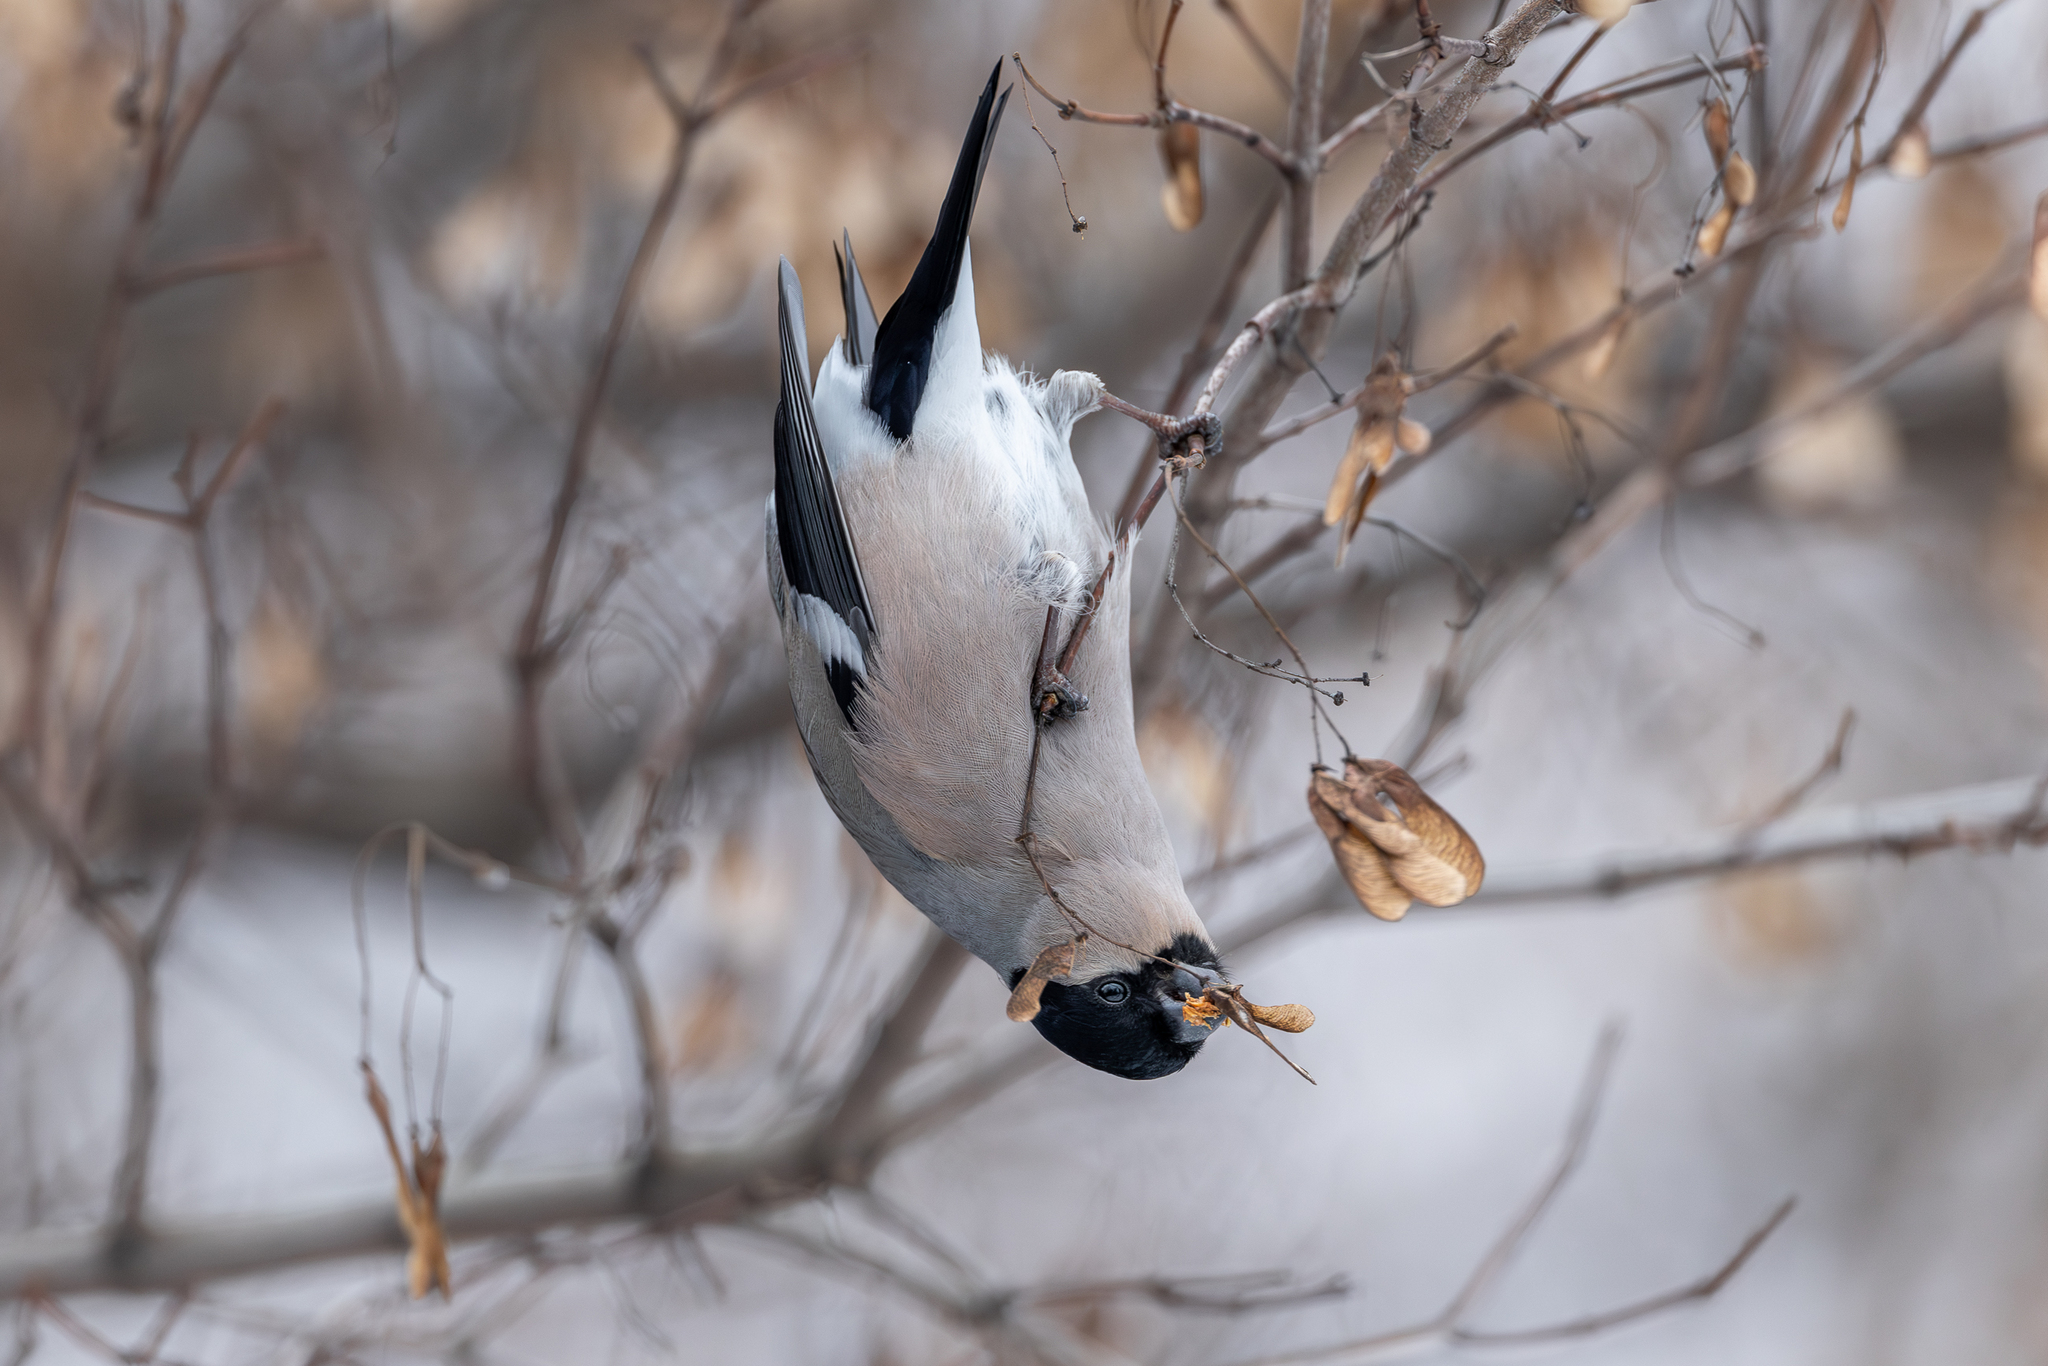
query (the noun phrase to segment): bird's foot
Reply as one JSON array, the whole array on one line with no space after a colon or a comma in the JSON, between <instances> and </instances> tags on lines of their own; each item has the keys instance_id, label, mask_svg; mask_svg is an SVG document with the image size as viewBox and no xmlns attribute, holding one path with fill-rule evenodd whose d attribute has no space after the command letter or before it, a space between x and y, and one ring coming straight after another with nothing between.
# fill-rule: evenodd
<instances>
[{"instance_id":1,"label":"bird's foot","mask_svg":"<svg viewBox=\"0 0 2048 1366\"><path fill-rule=\"evenodd\" d=\"M1222 419L1214 413L1204 412L1185 417L1176 417L1146 410L1105 392L1100 401L1102 406L1137 420L1153 431L1161 446L1163 458L1189 464L1200 464L1190 449L1191 439L1199 437L1203 442L1203 457L1216 453L1221 447Z\"/></svg>"},{"instance_id":2,"label":"bird's foot","mask_svg":"<svg viewBox=\"0 0 2048 1366\"><path fill-rule=\"evenodd\" d=\"M1090 708L1089 699L1071 685L1069 681L1058 669L1047 664L1042 671L1034 689L1034 714L1039 726L1049 726L1057 721L1068 719Z\"/></svg>"}]
</instances>

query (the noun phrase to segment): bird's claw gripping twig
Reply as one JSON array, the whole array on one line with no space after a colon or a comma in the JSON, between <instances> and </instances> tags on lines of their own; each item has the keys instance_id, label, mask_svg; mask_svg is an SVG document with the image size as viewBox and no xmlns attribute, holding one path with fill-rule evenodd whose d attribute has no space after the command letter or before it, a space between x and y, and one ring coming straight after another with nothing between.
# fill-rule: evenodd
<instances>
[{"instance_id":1,"label":"bird's claw gripping twig","mask_svg":"<svg viewBox=\"0 0 2048 1366\"><path fill-rule=\"evenodd\" d=\"M1041 671L1034 687L1034 717L1039 725L1048 726L1057 721L1067 719L1089 709L1089 699L1073 687L1065 676L1049 663Z\"/></svg>"},{"instance_id":2,"label":"bird's claw gripping twig","mask_svg":"<svg viewBox=\"0 0 2048 1366\"><path fill-rule=\"evenodd\" d=\"M1203 439L1204 455L1213 455L1221 447L1222 419L1214 412L1204 412L1185 417L1175 417L1150 411L1129 403L1112 394L1104 393L1100 401L1103 406L1137 420L1153 431L1167 459L1188 459L1188 444L1191 438L1199 436Z\"/></svg>"},{"instance_id":3,"label":"bird's claw gripping twig","mask_svg":"<svg viewBox=\"0 0 2048 1366\"><path fill-rule=\"evenodd\" d=\"M1035 723L1042 728L1081 713L1089 708L1089 699L1076 689L1058 666L1058 611L1048 607L1045 629L1031 687L1031 709Z\"/></svg>"}]
</instances>

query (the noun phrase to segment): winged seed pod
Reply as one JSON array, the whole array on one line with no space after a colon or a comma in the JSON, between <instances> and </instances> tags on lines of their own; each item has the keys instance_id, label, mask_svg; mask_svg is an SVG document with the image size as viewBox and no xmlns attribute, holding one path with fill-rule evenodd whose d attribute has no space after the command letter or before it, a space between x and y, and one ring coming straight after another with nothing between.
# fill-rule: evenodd
<instances>
[{"instance_id":1,"label":"winged seed pod","mask_svg":"<svg viewBox=\"0 0 2048 1366\"><path fill-rule=\"evenodd\" d=\"M1404 416L1402 410L1413 386L1411 378L1400 371L1396 355L1390 351L1376 363L1357 402L1357 417L1349 443L1326 496L1324 525L1341 526L1336 561L1341 568L1353 537L1378 486L1379 477L1398 454L1419 455L1428 450L1432 437L1427 427Z\"/></svg>"},{"instance_id":2,"label":"winged seed pod","mask_svg":"<svg viewBox=\"0 0 2048 1366\"><path fill-rule=\"evenodd\" d=\"M1315 1019L1313 1012L1305 1006L1291 1003L1274 1006L1263 1006L1246 1002L1247 1006L1253 1018L1265 1026L1291 1033L1302 1033L1314 1025Z\"/></svg>"},{"instance_id":3,"label":"winged seed pod","mask_svg":"<svg viewBox=\"0 0 2048 1366\"><path fill-rule=\"evenodd\" d=\"M1417 898L1432 906L1453 906L1478 891L1484 877L1484 860L1474 840L1401 769L1390 762L1351 757L1341 780L1326 768L1312 768L1308 798L1311 814L1329 842L1340 872L1368 912L1384 920L1399 920Z\"/></svg>"},{"instance_id":4,"label":"winged seed pod","mask_svg":"<svg viewBox=\"0 0 2048 1366\"><path fill-rule=\"evenodd\" d=\"M1710 258L1718 257L1723 248L1735 215L1735 205L1724 201L1721 206L1701 227L1697 240L1698 248L1703 255Z\"/></svg>"},{"instance_id":5,"label":"winged seed pod","mask_svg":"<svg viewBox=\"0 0 2048 1366\"><path fill-rule=\"evenodd\" d=\"M1731 152L1723 169L1723 182L1724 192L1729 202L1738 209L1748 207L1754 200L1757 188L1757 173L1739 152Z\"/></svg>"},{"instance_id":6,"label":"winged seed pod","mask_svg":"<svg viewBox=\"0 0 2048 1366\"><path fill-rule=\"evenodd\" d=\"M1200 133L1192 123L1170 122L1162 128L1159 141L1160 153L1166 169L1166 180L1162 188L1162 201L1165 213L1172 227L1179 232L1190 231L1201 222L1204 212L1204 191L1200 167Z\"/></svg>"},{"instance_id":7,"label":"winged seed pod","mask_svg":"<svg viewBox=\"0 0 2048 1366\"><path fill-rule=\"evenodd\" d=\"M1235 994L1252 1018L1260 1024L1290 1033L1302 1033L1315 1024L1315 1014L1307 1006L1291 1003L1274 1006L1264 1006L1242 1000L1241 988ZM1205 997L1184 995L1182 1009L1184 1020L1205 1028L1220 1027L1229 1023L1229 1016L1223 1008Z\"/></svg>"},{"instance_id":8,"label":"winged seed pod","mask_svg":"<svg viewBox=\"0 0 2048 1366\"><path fill-rule=\"evenodd\" d=\"M1852 148L1849 170L1844 182L1832 219L1834 229L1838 233L1844 231L1849 221L1856 182L1862 168L1863 147L1862 142L1862 127L1860 121L1852 128Z\"/></svg>"},{"instance_id":9,"label":"winged seed pod","mask_svg":"<svg viewBox=\"0 0 2048 1366\"><path fill-rule=\"evenodd\" d=\"M1013 989L1006 1008L1007 1017L1014 1022L1029 1022L1038 1015L1044 989L1048 981L1072 972L1080 941L1076 939L1052 945L1040 951Z\"/></svg>"},{"instance_id":10,"label":"winged seed pod","mask_svg":"<svg viewBox=\"0 0 2048 1366\"><path fill-rule=\"evenodd\" d=\"M447 1164L446 1148L438 1122L434 1127L430 1143L423 1150L416 1133L410 1138L411 1160L410 1170L400 1149L393 1125L389 1103L367 1058L360 1063L365 1082L366 1098L381 1131L396 1178L396 1212L408 1244L406 1285L411 1298L420 1299L431 1289L438 1289L444 1300L452 1299L452 1280L445 1233L440 1220L440 1191Z\"/></svg>"},{"instance_id":11,"label":"winged seed pod","mask_svg":"<svg viewBox=\"0 0 2048 1366\"><path fill-rule=\"evenodd\" d=\"M1703 118L1702 129L1714 166L1717 171L1727 162L1731 148L1731 116L1725 101L1717 97L1707 104Z\"/></svg>"}]
</instances>

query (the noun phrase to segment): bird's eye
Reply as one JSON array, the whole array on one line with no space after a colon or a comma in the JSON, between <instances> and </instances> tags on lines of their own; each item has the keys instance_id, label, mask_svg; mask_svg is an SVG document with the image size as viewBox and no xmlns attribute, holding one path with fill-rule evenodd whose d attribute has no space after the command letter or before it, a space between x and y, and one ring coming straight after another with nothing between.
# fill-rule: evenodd
<instances>
[{"instance_id":1,"label":"bird's eye","mask_svg":"<svg viewBox=\"0 0 2048 1366\"><path fill-rule=\"evenodd\" d=\"M1099 996L1109 1004L1120 1004L1128 998L1129 988L1123 981L1111 979L1102 983L1097 988Z\"/></svg>"}]
</instances>

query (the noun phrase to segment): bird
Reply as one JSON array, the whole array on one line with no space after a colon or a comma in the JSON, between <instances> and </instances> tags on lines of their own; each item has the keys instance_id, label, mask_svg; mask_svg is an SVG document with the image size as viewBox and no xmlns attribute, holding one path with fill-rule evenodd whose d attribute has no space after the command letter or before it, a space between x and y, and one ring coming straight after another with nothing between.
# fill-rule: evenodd
<instances>
[{"instance_id":1,"label":"bird","mask_svg":"<svg viewBox=\"0 0 2048 1366\"><path fill-rule=\"evenodd\" d=\"M1130 560L1091 509L1070 450L1072 427L1107 395L1097 375L1061 370L1042 380L981 349L968 232L1009 89L998 95L999 60L975 109L932 235L903 293L879 321L846 232L835 246L845 326L810 383L801 282L786 256L778 268L780 398L774 417L774 489L767 506L766 547L771 592L784 637L791 697L809 763L827 803L879 870L927 918L1016 988L1037 963L1072 964L1046 982L1031 1024L1069 1058L1123 1078L1154 1079L1180 1071L1207 1040L1215 1011L1185 1008L1224 973L1214 943L1188 898L1136 744L1129 654ZM1089 607L1092 584L1111 563L1089 636L1066 677L1067 716L1042 727L1031 703L1043 642L1064 637ZM1032 784L1031 830L1044 881L1018 841L1028 783Z\"/></svg>"}]
</instances>

